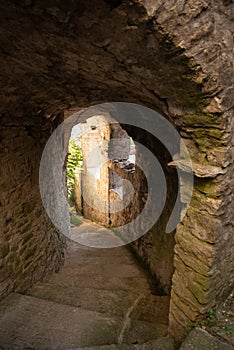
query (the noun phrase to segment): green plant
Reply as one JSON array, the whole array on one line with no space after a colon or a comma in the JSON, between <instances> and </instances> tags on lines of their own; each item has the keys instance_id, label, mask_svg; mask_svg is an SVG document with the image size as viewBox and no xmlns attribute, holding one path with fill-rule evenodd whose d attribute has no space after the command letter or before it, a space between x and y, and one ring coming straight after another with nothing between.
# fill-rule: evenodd
<instances>
[{"instance_id":1,"label":"green plant","mask_svg":"<svg viewBox=\"0 0 234 350\"><path fill-rule=\"evenodd\" d=\"M217 308L210 308L208 309L207 309L203 319L193 322L186 323L184 326L186 329L185 334L183 335L187 336L190 330L194 328L199 327L210 329L215 326L218 320Z\"/></svg>"},{"instance_id":2,"label":"green plant","mask_svg":"<svg viewBox=\"0 0 234 350\"><path fill-rule=\"evenodd\" d=\"M226 325L225 324L224 329L225 334L232 336L234 336L234 331L233 331L231 326L230 325Z\"/></svg>"},{"instance_id":3,"label":"green plant","mask_svg":"<svg viewBox=\"0 0 234 350\"><path fill-rule=\"evenodd\" d=\"M217 309L215 308L210 308L206 310L206 314L204 320L201 321L201 323L204 327L205 326L209 328L212 328L216 323L218 319Z\"/></svg>"},{"instance_id":4,"label":"green plant","mask_svg":"<svg viewBox=\"0 0 234 350\"><path fill-rule=\"evenodd\" d=\"M68 197L73 203L74 201L73 191L74 187L75 175L77 171L82 170L82 153L81 148L76 144L77 140L69 140L68 155L66 168L67 182Z\"/></svg>"}]
</instances>

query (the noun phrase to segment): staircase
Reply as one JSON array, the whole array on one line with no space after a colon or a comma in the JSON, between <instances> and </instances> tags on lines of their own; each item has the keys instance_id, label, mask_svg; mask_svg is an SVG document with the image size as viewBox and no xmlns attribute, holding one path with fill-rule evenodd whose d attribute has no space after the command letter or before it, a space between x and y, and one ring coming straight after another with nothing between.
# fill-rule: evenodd
<instances>
[{"instance_id":1,"label":"staircase","mask_svg":"<svg viewBox=\"0 0 234 350\"><path fill-rule=\"evenodd\" d=\"M24 294L12 293L0 303L0 349L19 350L67 350L90 349L94 350L137 349L165 349L154 345L166 339L167 332L169 301L169 297L155 295L150 278L143 268L137 264L133 256L126 247L121 247L109 249L97 249L84 247L72 242L66 254L66 262L59 272L52 275L42 282L35 285Z\"/></svg>"}]
</instances>

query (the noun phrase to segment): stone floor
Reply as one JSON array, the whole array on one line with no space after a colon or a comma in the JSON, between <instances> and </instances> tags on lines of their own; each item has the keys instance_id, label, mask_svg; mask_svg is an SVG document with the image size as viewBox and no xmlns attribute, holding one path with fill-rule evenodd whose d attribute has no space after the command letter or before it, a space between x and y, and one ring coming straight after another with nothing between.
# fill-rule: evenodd
<instances>
[{"instance_id":1,"label":"stone floor","mask_svg":"<svg viewBox=\"0 0 234 350\"><path fill-rule=\"evenodd\" d=\"M0 349L57 350L97 349L101 350L128 349L166 349L164 345L167 333L169 297L156 295L152 280L145 270L137 264L135 259L126 247L106 249L89 248L72 242L66 254L66 262L59 272L52 275L42 282L35 285L25 294L13 293L0 303ZM169 349L174 349L173 341L168 339ZM94 234L95 229L91 228L89 234ZM155 340L159 345L155 348ZM73 229L73 235L77 233ZM85 227L87 233L87 223Z\"/></svg>"},{"instance_id":2,"label":"stone floor","mask_svg":"<svg viewBox=\"0 0 234 350\"><path fill-rule=\"evenodd\" d=\"M71 238L81 243L71 242L66 253L65 264L58 273L55 273L42 282L35 285L24 294L12 293L0 303L0 350L79 350L175 350L179 348L185 350L233 350L234 341L233 334L233 295L226 301L215 317L211 315L207 321L191 331L180 347L167 333L169 304L169 297L157 295L157 291L151 276L139 263L126 246L111 248L99 248L107 245L118 244L120 238L112 231L99 226L79 217L78 226L73 226L71 230ZM87 247L87 243L92 247Z\"/></svg>"}]
</instances>

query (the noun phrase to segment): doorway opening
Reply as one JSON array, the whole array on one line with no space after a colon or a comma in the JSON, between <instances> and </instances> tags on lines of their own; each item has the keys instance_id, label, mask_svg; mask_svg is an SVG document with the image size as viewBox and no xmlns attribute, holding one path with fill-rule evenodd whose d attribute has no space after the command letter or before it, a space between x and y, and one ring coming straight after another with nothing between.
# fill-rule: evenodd
<instances>
[{"instance_id":1,"label":"doorway opening","mask_svg":"<svg viewBox=\"0 0 234 350\"><path fill-rule=\"evenodd\" d=\"M73 145L75 141L81 159L75 173L72 191L72 209L70 214L72 228L81 225L84 219L112 230L112 232L123 240L127 230L128 237L132 237L126 243L131 243L131 246L149 268L154 276L160 294L170 295L174 266L173 262L174 256L175 230L169 234L166 234L166 225L173 209L177 194L178 182L176 171L167 166L172 160L171 156L160 141L148 132L136 127L118 123L114 120L106 117L106 115L91 115L72 128L70 141ZM159 161L163 169L167 186L166 202L163 211L155 225L150 226L146 233L140 237L136 234L141 226L147 225L148 216L139 221L135 220L143 212L149 196L148 189L147 176L152 177L156 176L151 164L146 164L146 168L142 169L139 165L139 160L144 157L139 146L139 142L148 148ZM152 216L157 208L162 206L163 195L160 183L157 189L157 196L150 198L152 206ZM124 235L119 228L125 227Z\"/></svg>"},{"instance_id":2,"label":"doorway opening","mask_svg":"<svg viewBox=\"0 0 234 350\"><path fill-rule=\"evenodd\" d=\"M75 125L72 129L68 147L68 152L66 164L66 176L68 197L70 208L71 225L79 225L81 221L80 216L107 227L117 227L123 224L126 219L126 208L132 200L134 189L131 183L135 171L136 148L133 140L121 126L117 123L112 121L111 123L103 116L92 116L86 120L86 122ZM128 221L132 218L128 217Z\"/></svg>"}]
</instances>

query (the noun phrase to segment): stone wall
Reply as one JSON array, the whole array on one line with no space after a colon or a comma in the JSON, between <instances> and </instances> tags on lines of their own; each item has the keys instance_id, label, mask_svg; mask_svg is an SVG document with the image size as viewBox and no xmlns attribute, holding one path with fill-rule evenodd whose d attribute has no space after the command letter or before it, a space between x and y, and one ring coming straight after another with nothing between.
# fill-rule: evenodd
<instances>
[{"instance_id":1,"label":"stone wall","mask_svg":"<svg viewBox=\"0 0 234 350\"><path fill-rule=\"evenodd\" d=\"M231 182L228 178L229 171L228 166L232 159L229 147L226 148L227 141L223 127L224 119L214 120L212 116L195 117L187 119L190 126L183 127L185 141L188 145L193 158L193 167L195 178L193 196L187 214L183 221L177 228L174 264L175 268L171 297L170 320L171 331L175 333L178 325L182 325L184 329L190 325L192 320L202 317L207 309L219 304L221 300L229 294L233 285L232 256L230 249L232 240L231 217L230 211L233 204L228 199L228 194ZM224 204L227 200L230 203L226 207L229 212L229 218L226 222L224 211ZM194 146L194 137L195 132L197 149ZM184 130L190 130L190 135ZM201 128L207 128L205 133Z\"/></svg>"},{"instance_id":2,"label":"stone wall","mask_svg":"<svg viewBox=\"0 0 234 350\"><path fill-rule=\"evenodd\" d=\"M154 276L160 293L169 295L171 290L172 278L174 270L174 256L175 232L166 233L166 226L174 206L178 190L178 181L176 172L167 165L171 161L171 157L165 147L151 135L146 133L144 139L140 141L154 154L159 161L163 170L167 186L167 193L165 206L158 220L148 233L134 243L135 246L143 260L149 267ZM157 191L157 197L151 200L157 201L159 207L162 206L161 184L159 183ZM144 170L147 177L151 172L151 164L147 164ZM136 157L142 157L137 152ZM142 176L140 180L142 182Z\"/></svg>"},{"instance_id":3,"label":"stone wall","mask_svg":"<svg viewBox=\"0 0 234 350\"><path fill-rule=\"evenodd\" d=\"M106 122L104 117L100 116L96 117L94 116L88 119L86 123L80 124L82 136L80 138L82 147L83 163L83 170L76 175L74 191L76 206L82 213L84 217L107 226L109 225L109 180L108 157L108 147L111 133L109 124Z\"/></svg>"},{"instance_id":4,"label":"stone wall","mask_svg":"<svg viewBox=\"0 0 234 350\"><path fill-rule=\"evenodd\" d=\"M84 169L81 173L77 174L75 186L76 207L87 218L104 225L113 227L119 231L125 242L131 235L134 248L148 266L155 277L159 292L163 294L169 294L171 289L172 277L174 270L174 257L175 231L167 235L166 226L176 199L178 183L175 170L169 167L168 163L172 160L165 147L151 135L133 128L127 129L136 139L152 151L161 164L167 181L167 194L166 205L160 218L147 234L138 239L138 233L150 219L148 215L144 215L140 221L134 221L142 212L148 197L148 190L147 177L153 176L151 163L147 164L141 160L142 156L136 143L136 165L129 161L130 146L129 137L119 124L97 125L98 118L88 118L88 124L82 124L81 128L86 132L82 137L81 141L84 159L83 164ZM94 171L103 163L102 171L97 180L91 172L92 159L86 158L88 153L98 147L102 147L102 154L101 158L96 154ZM158 207L162 206L161 184L159 182L157 190L157 197L150 200L158 202ZM105 202L106 216L98 210L101 206L99 195ZM103 140L108 141L104 150L103 146ZM140 164L146 165L141 169ZM95 208L95 203L99 204ZM94 202L93 206L89 205Z\"/></svg>"},{"instance_id":5,"label":"stone wall","mask_svg":"<svg viewBox=\"0 0 234 350\"><path fill-rule=\"evenodd\" d=\"M58 269L63 260L63 244L58 233L51 223L42 206L40 195L38 182L39 178L39 167L41 154L48 137L54 127L50 121L42 120L35 124L30 116L23 121L13 117L9 119L2 118L0 130L1 145L0 149L1 157L1 175L0 179L1 197L0 203L1 207L0 228L1 226L0 249L0 299L13 290L24 291L36 281L42 279L49 272Z\"/></svg>"},{"instance_id":6,"label":"stone wall","mask_svg":"<svg viewBox=\"0 0 234 350\"><path fill-rule=\"evenodd\" d=\"M115 123L111 124L106 120L104 116L93 116L87 119L86 123L80 123L82 137L80 137L83 159L83 169L79 173L75 174L75 181L74 190L75 204L78 212L82 213L84 217L106 226L116 227L121 225L132 218L124 212L120 209L126 206L128 188L125 187L127 186L122 177L115 172L113 167L111 166L113 161L120 169L120 163L122 160L124 168L130 152L130 142L129 137L119 124ZM119 189L122 194L117 193Z\"/></svg>"},{"instance_id":7,"label":"stone wall","mask_svg":"<svg viewBox=\"0 0 234 350\"><path fill-rule=\"evenodd\" d=\"M136 218L141 211L143 204L141 198L146 195L147 198L147 184L143 183L144 176L138 167L128 162L125 161L119 162L110 162L110 169L122 179L122 191L121 196L119 195L114 196L110 204L111 209L110 214L111 226L118 228L119 226L126 225ZM132 167L129 170L129 165ZM133 232L130 233L134 234Z\"/></svg>"}]
</instances>

